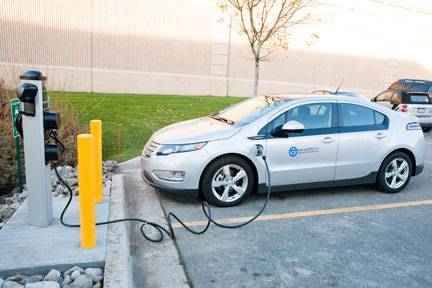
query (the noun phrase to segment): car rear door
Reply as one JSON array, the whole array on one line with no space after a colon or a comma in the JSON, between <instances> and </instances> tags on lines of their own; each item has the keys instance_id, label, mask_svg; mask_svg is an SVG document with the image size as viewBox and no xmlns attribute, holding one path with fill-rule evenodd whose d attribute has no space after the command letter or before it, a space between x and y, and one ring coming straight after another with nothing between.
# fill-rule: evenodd
<instances>
[{"instance_id":1,"label":"car rear door","mask_svg":"<svg viewBox=\"0 0 432 288\"><path fill-rule=\"evenodd\" d=\"M339 126L339 145L336 165L335 180L342 180L369 177L374 177L374 172L377 172L387 148L390 139L389 122L389 118L384 114L369 107L356 103L346 103L342 102L338 104Z\"/></svg>"},{"instance_id":2,"label":"car rear door","mask_svg":"<svg viewBox=\"0 0 432 288\"><path fill-rule=\"evenodd\" d=\"M298 105L287 110L270 123L272 131L276 131L281 128L283 124L289 121L294 120L304 124L305 130L301 133L295 133L289 134L287 138L280 138L271 136L267 141L267 160L272 178L272 186L278 186L282 187L287 185L316 182L331 181L334 179L334 175L338 143L336 104L335 102L328 101L326 102L317 102Z\"/></svg>"}]
</instances>

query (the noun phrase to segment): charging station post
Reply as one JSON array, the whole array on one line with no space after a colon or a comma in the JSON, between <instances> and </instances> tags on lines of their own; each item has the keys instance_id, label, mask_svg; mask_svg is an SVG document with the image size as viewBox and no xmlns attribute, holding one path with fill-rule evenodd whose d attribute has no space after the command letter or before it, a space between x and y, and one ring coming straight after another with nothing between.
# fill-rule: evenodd
<instances>
[{"instance_id":1,"label":"charging station post","mask_svg":"<svg viewBox=\"0 0 432 288\"><path fill-rule=\"evenodd\" d=\"M45 90L44 84L46 77L39 71L27 71L20 75L20 83L17 88L17 95L21 102L22 124L25 165L26 181L28 192L28 218L31 225L43 227L50 225L53 217L51 183L51 176L50 165L46 158L46 148L52 148L51 153L57 154L57 159L59 152L54 151L54 145L45 144L44 111L48 111L49 107L49 102ZM55 118L59 122L58 117Z\"/></svg>"}]
</instances>

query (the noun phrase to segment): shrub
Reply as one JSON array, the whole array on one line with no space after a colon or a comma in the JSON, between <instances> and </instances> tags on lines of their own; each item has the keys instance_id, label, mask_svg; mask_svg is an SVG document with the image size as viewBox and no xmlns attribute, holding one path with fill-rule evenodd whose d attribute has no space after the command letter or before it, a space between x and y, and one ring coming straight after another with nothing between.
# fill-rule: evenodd
<instances>
[{"instance_id":1,"label":"shrub","mask_svg":"<svg viewBox=\"0 0 432 288\"><path fill-rule=\"evenodd\" d=\"M0 195L8 193L12 188L16 186L18 180L17 177L17 168L15 156L15 140L12 135L12 126L10 101L13 97L13 93L11 93L4 88L4 81L0 80L0 124L1 122L0 131Z\"/></svg>"},{"instance_id":2,"label":"shrub","mask_svg":"<svg viewBox=\"0 0 432 288\"><path fill-rule=\"evenodd\" d=\"M12 135L12 124L10 106L10 100L16 97L14 91L7 91L4 87L4 82L0 80L0 119L1 123L0 132L0 195L5 194L17 186L18 181L17 172L17 165L15 157L15 140ZM75 166L76 164L76 138L79 133L78 113L73 108L70 99L63 92L57 97L51 99L51 111L56 111L60 112L61 122L61 126L58 132L59 137L65 147L65 151L62 155L59 164L61 165L65 164ZM24 167L24 157L21 155L22 162ZM22 173L24 178L24 168ZM22 146L20 151L23 151Z\"/></svg>"}]
</instances>

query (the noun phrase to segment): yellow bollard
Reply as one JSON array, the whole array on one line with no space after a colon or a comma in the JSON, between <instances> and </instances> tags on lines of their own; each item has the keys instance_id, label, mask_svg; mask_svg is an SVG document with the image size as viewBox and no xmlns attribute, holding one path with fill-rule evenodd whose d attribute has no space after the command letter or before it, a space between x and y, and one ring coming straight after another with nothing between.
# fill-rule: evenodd
<instances>
[{"instance_id":1,"label":"yellow bollard","mask_svg":"<svg viewBox=\"0 0 432 288\"><path fill-rule=\"evenodd\" d=\"M102 120L92 120L90 123L90 130L93 137L94 160L95 182L95 199L96 203L100 203L103 201L102 180Z\"/></svg>"},{"instance_id":2,"label":"yellow bollard","mask_svg":"<svg viewBox=\"0 0 432 288\"><path fill-rule=\"evenodd\" d=\"M79 188L80 216L81 244L82 248L93 248L96 244L95 208L94 197L92 191L94 180L94 176L92 156L93 152L93 136L89 134L81 134L77 136L78 159L78 174Z\"/></svg>"}]
</instances>

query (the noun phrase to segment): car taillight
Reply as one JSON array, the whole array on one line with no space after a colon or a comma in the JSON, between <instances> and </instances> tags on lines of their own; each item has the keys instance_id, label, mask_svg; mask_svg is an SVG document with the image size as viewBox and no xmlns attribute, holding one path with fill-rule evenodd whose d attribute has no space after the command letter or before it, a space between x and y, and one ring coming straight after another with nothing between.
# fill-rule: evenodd
<instances>
[{"instance_id":1,"label":"car taillight","mask_svg":"<svg viewBox=\"0 0 432 288\"><path fill-rule=\"evenodd\" d=\"M408 108L407 110L408 106L406 104L402 104L404 105L401 105L401 112L408 112Z\"/></svg>"}]
</instances>

